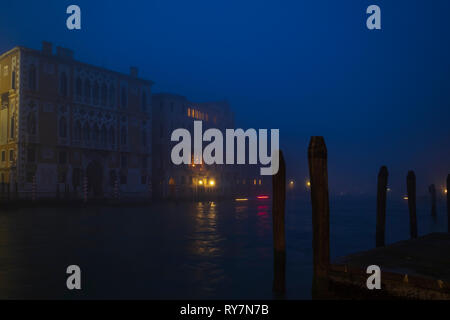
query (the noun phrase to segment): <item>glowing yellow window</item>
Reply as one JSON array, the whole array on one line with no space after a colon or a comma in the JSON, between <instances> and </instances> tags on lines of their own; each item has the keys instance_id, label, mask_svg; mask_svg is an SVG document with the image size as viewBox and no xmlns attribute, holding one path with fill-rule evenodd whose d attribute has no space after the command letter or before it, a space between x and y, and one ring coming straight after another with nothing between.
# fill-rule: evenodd
<instances>
[{"instance_id":1,"label":"glowing yellow window","mask_svg":"<svg viewBox=\"0 0 450 320\"><path fill-rule=\"evenodd\" d=\"M258 184L257 183L257 181L258 180L254 179L254 185Z\"/></svg>"},{"instance_id":2,"label":"glowing yellow window","mask_svg":"<svg viewBox=\"0 0 450 320\"><path fill-rule=\"evenodd\" d=\"M188 107L187 112L188 117L192 116L191 115L191 109L189 108Z\"/></svg>"}]
</instances>

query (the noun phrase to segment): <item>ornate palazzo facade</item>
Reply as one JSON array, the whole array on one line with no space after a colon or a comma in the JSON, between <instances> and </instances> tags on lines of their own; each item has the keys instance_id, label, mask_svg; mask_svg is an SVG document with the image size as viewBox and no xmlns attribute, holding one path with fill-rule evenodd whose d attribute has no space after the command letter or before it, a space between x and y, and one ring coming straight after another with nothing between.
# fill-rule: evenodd
<instances>
[{"instance_id":1,"label":"ornate palazzo facade","mask_svg":"<svg viewBox=\"0 0 450 320\"><path fill-rule=\"evenodd\" d=\"M53 196L60 191L79 192L86 176L90 196L111 197L116 184L121 193L130 196L149 196L151 179L151 89L153 82L139 78L137 68L132 67L127 75L76 61L71 50L57 46L55 55L50 43L44 42L41 51L18 47L0 55L0 177L1 181L18 190L20 197L28 197L34 187L40 197Z\"/></svg>"}]
</instances>

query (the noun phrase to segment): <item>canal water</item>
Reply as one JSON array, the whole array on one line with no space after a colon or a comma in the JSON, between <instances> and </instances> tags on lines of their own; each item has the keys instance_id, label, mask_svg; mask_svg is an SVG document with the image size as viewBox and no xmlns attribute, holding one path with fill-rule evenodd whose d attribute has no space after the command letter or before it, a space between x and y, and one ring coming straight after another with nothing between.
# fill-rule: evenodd
<instances>
[{"instance_id":1,"label":"canal water","mask_svg":"<svg viewBox=\"0 0 450 320\"><path fill-rule=\"evenodd\" d=\"M0 298L19 299L204 299L272 299L272 231L271 202L267 200L240 202L157 203L140 207L34 208L0 211ZM286 213L287 257L287 299L311 299L312 254L311 243L311 209L308 201L288 200ZM331 256L335 257L374 247L375 229L375 200L337 199L331 202ZM409 238L409 221L406 202L389 203L386 222L387 243ZM439 204L438 219L430 217L429 202L418 202L418 222L419 234L446 230L447 221L443 202ZM73 264L80 266L82 274L82 291L70 291L66 289L66 267Z\"/></svg>"}]
</instances>

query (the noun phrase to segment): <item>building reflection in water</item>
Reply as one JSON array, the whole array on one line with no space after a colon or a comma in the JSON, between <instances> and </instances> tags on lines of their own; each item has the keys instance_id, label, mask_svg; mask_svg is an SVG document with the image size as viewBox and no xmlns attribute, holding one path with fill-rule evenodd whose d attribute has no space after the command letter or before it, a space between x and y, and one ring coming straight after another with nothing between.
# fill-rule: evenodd
<instances>
[{"instance_id":1,"label":"building reflection in water","mask_svg":"<svg viewBox=\"0 0 450 320\"><path fill-rule=\"evenodd\" d=\"M195 254L202 256L215 257L222 255L222 242L224 241L224 237L220 235L217 225L217 210L215 202L198 202L196 208L193 238L193 245Z\"/></svg>"}]
</instances>

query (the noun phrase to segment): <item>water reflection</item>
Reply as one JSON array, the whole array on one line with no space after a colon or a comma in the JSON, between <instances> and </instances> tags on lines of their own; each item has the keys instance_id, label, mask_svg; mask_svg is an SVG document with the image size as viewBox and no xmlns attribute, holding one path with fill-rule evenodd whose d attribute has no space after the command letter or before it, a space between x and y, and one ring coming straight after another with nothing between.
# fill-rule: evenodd
<instances>
[{"instance_id":1,"label":"water reflection","mask_svg":"<svg viewBox=\"0 0 450 320\"><path fill-rule=\"evenodd\" d=\"M259 237L265 237L270 235L271 234L272 226L270 217L269 212L269 206L267 205L258 205L257 208L257 227L256 229Z\"/></svg>"},{"instance_id":2,"label":"water reflection","mask_svg":"<svg viewBox=\"0 0 450 320\"><path fill-rule=\"evenodd\" d=\"M0 213L0 298L21 299L25 298L40 299L82 298L109 299L272 299L273 251L271 201L228 202L217 202L169 203L156 203L146 207L118 208L113 207L63 208L30 208ZM310 298L312 280L311 217L309 204L288 201L286 209L286 242L287 246L286 283L287 297L291 299ZM332 258L354 252L373 248L375 209L372 202L345 202L332 204L330 241ZM408 215L407 206L388 206L389 217L387 224L387 243L407 239L409 235L409 226L404 220ZM418 204L419 234L446 230L446 217L440 212L445 212L443 207L438 212L438 223L430 217L428 203ZM65 267L75 263L80 265L88 278L82 291L76 295L65 288Z\"/></svg>"},{"instance_id":3,"label":"water reflection","mask_svg":"<svg viewBox=\"0 0 450 320\"><path fill-rule=\"evenodd\" d=\"M194 230L190 238L192 242L192 249L195 254L202 256L217 257L222 254L221 243L224 239L219 232L217 224L217 213L216 204L213 202L199 202L196 207L196 211L194 225Z\"/></svg>"}]
</instances>

